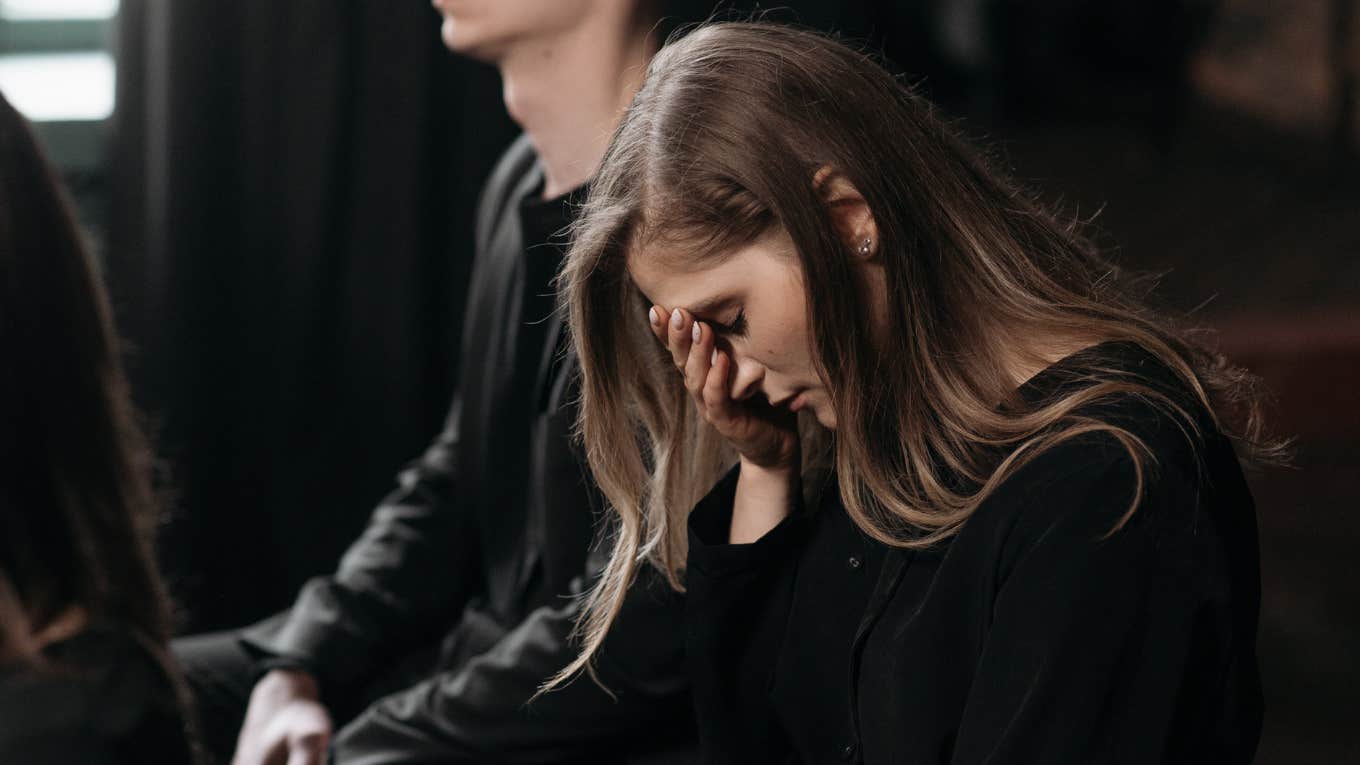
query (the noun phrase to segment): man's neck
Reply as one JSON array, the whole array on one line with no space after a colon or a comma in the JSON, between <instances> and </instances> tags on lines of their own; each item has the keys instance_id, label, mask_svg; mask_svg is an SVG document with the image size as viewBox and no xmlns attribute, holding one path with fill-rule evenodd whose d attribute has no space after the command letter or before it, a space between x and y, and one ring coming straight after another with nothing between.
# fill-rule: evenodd
<instances>
[{"instance_id":1,"label":"man's neck","mask_svg":"<svg viewBox=\"0 0 1360 765\"><path fill-rule=\"evenodd\" d=\"M526 131L538 154L545 172L544 199L554 198L579 187L593 176L605 153L614 130L642 80L656 44L654 38L630 29L592 27L585 24L558 38L523 43L500 62L505 104L513 119Z\"/></svg>"}]
</instances>

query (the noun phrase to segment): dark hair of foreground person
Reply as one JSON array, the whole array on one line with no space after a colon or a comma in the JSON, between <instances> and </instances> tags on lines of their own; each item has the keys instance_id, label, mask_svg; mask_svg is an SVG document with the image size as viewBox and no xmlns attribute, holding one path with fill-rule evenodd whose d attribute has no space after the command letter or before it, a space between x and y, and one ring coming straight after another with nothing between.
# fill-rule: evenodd
<instances>
[{"instance_id":1,"label":"dark hair of foreground person","mask_svg":"<svg viewBox=\"0 0 1360 765\"><path fill-rule=\"evenodd\" d=\"M187 762L192 758L180 681L166 654L171 609L151 556L151 538L157 518L150 451L133 413L105 290L64 195L22 116L0 95L0 762Z\"/></svg>"}]
</instances>

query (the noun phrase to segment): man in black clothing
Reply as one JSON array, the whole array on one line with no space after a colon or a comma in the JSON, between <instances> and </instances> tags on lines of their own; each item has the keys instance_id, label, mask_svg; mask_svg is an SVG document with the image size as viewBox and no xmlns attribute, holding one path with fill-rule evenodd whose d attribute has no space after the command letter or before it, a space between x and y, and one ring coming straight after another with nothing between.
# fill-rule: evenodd
<instances>
[{"instance_id":1,"label":"man in black clothing","mask_svg":"<svg viewBox=\"0 0 1360 765\"><path fill-rule=\"evenodd\" d=\"M434 2L444 15L443 38L450 48L494 63L501 69L507 108L526 133L507 151L487 185L477 217L477 250L464 327L460 384L442 434L400 476L334 574L309 581L291 609L245 630L186 638L175 645L197 700L207 746L220 759L243 763L321 762L329 748L338 763L619 761L684 740L690 704L682 666L679 601L665 586L641 581L599 659L600 674L617 701L586 677L528 704L539 684L565 665L578 649L568 638L592 562L586 559L601 507L569 438L574 416L573 368L553 305L551 285L565 245L561 234L658 45L655 4L614 0Z\"/></svg>"}]
</instances>

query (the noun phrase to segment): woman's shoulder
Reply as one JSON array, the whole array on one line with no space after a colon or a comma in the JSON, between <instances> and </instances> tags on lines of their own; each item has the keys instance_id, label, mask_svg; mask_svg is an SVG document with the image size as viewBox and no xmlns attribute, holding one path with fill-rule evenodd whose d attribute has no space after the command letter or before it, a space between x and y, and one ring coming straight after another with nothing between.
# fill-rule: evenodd
<instances>
[{"instance_id":1,"label":"woman's shoulder","mask_svg":"<svg viewBox=\"0 0 1360 765\"><path fill-rule=\"evenodd\" d=\"M1193 469L1210 443L1222 439L1212 414L1191 381L1166 361L1132 341L1112 341L1091 346L1048 367L1020 388L1022 396L1034 409L1069 398L1080 403L1040 436L1049 437L1066 432L1076 433L1069 439L1053 442L1038 462L1045 471L1057 469L1067 472L1109 468L1112 463L1143 456L1161 466ZM1036 444L1044 443L1050 439L1041 438Z\"/></svg>"},{"instance_id":2,"label":"woman's shoulder","mask_svg":"<svg viewBox=\"0 0 1360 765\"><path fill-rule=\"evenodd\" d=\"M161 659L137 636L125 629L99 625L47 647L40 661L11 664L0 670L0 763L112 763L149 761L175 763L194 761L186 718L173 681Z\"/></svg>"},{"instance_id":3,"label":"woman's shoulder","mask_svg":"<svg viewBox=\"0 0 1360 765\"><path fill-rule=\"evenodd\" d=\"M1033 401L1047 401L1074 392L1102 377L1137 382L1138 387L1114 391L1082 404L1015 455L1015 465L971 520L993 528L992 538L1003 538L1011 548L1024 548L1051 534L1066 534L1092 543L1109 538L1116 529L1161 538L1196 528L1215 494L1207 490L1217 483L1238 483L1242 474L1228 442L1215 428L1213 418L1191 387L1168 364L1134 343L1102 343L1041 373L1025 393Z\"/></svg>"}]
</instances>

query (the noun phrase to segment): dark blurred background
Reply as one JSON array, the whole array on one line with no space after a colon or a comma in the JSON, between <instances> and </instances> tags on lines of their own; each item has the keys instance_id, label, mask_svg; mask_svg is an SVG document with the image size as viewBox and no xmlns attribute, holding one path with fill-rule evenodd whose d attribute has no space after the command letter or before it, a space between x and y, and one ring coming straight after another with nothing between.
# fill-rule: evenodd
<instances>
[{"instance_id":1,"label":"dark blurred background","mask_svg":"<svg viewBox=\"0 0 1360 765\"><path fill-rule=\"evenodd\" d=\"M476 193L499 152L517 132L503 110L496 72L445 52L434 11L421 0L0 0L0 89L30 118L70 187L113 287L119 324L129 340L136 394L156 433L173 510L163 536L164 562L183 610L185 632L239 625L287 605L304 579L332 568L400 467L438 430L452 388ZM1163 273L1160 294L1166 305L1264 378L1275 394L1274 429L1298 438L1297 467L1252 475L1262 533L1263 579L1260 649L1268 706L1260 763L1360 763L1360 582L1356 562L1360 539L1360 131L1360 0L943 0L835 2L765 4L772 17L840 32L880 52L1043 197L1087 219L1125 267ZM713 6L696 0L676 12L697 20ZM725 3L743 14L756 4Z\"/></svg>"}]
</instances>

